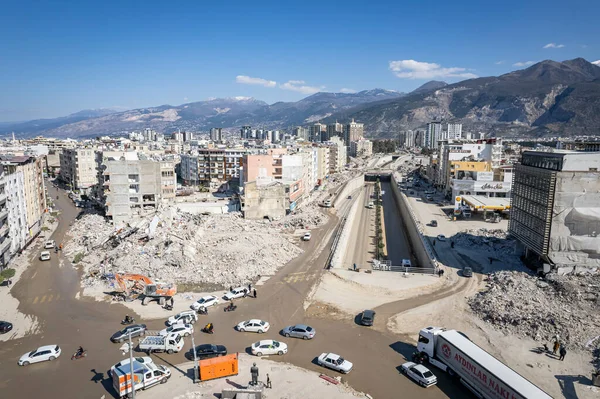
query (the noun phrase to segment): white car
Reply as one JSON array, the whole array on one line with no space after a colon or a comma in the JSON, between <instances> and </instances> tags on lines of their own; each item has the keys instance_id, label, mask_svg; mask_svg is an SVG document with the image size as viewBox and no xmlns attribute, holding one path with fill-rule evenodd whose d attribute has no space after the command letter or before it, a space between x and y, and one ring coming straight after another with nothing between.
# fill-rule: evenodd
<instances>
[{"instance_id":1,"label":"white car","mask_svg":"<svg viewBox=\"0 0 600 399\"><path fill-rule=\"evenodd\" d=\"M310 241L311 237L311 232L307 232L307 234L306 232L302 238L303 241Z\"/></svg>"},{"instance_id":2,"label":"white car","mask_svg":"<svg viewBox=\"0 0 600 399\"><path fill-rule=\"evenodd\" d=\"M40 260L43 261L47 261L51 259L50 252L48 251L42 251L40 255Z\"/></svg>"},{"instance_id":3,"label":"white car","mask_svg":"<svg viewBox=\"0 0 600 399\"><path fill-rule=\"evenodd\" d=\"M44 243L44 249L53 249L55 246L55 241L53 240L49 240Z\"/></svg>"},{"instance_id":4,"label":"white car","mask_svg":"<svg viewBox=\"0 0 600 399\"><path fill-rule=\"evenodd\" d=\"M170 326L178 323L191 324L195 323L198 319L197 313L192 310L188 310L190 311L184 311L170 317L167 321L167 325Z\"/></svg>"},{"instance_id":5,"label":"white car","mask_svg":"<svg viewBox=\"0 0 600 399\"><path fill-rule=\"evenodd\" d=\"M201 307L207 308L209 307L218 305L219 301L219 300L216 296L212 295L208 296L206 296L201 298L195 302L190 306L192 310L198 311Z\"/></svg>"},{"instance_id":6,"label":"white car","mask_svg":"<svg viewBox=\"0 0 600 399\"><path fill-rule=\"evenodd\" d=\"M22 355L17 364L21 366L26 366L30 364L45 361L52 361L59 357L61 353L61 348L57 345L46 345L39 348L26 354Z\"/></svg>"},{"instance_id":7,"label":"white car","mask_svg":"<svg viewBox=\"0 0 600 399\"><path fill-rule=\"evenodd\" d=\"M159 335L165 337L171 333L176 333L182 337L186 337L192 334L193 334L194 330L193 326L190 324L176 323L164 329L159 332Z\"/></svg>"},{"instance_id":8,"label":"white car","mask_svg":"<svg viewBox=\"0 0 600 399\"><path fill-rule=\"evenodd\" d=\"M248 293L248 289L245 287L237 287L232 290L224 295L224 299L228 301L246 296Z\"/></svg>"},{"instance_id":9,"label":"white car","mask_svg":"<svg viewBox=\"0 0 600 399\"><path fill-rule=\"evenodd\" d=\"M268 322L256 319L252 319L252 320L240 322L236 327L238 331L243 332L250 332L263 333L269 331L270 325Z\"/></svg>"},{"instance_id":10,"label":"white car","mask_svg":"<svg viewBox=\"0 0 600 399\"><path fill-rule=\"evenodd\" d=\"M336 354L332 353L322 353L317 360L319 365L341 372L345 374L351 371L353 367L352 363L344 359L340 356Z\"/></svg>"},{"instance_id":11,"label":"white car","mask_svg":"<svg viewBox=\"0 0 600 399\"><path fill-rule=\"evenodd\" d=\"M445 235L441 234L437 236L437 238L438 240L444 242L442 241L446 241L446 239Z\"/></svg>"},{"instance_id":12,"label":"white car","mask_svg":"<svg viewBox=\"0 0 600 399\"><path fill-rule=\"evenodd\" d=\"M437 378L429 369L422 365L411 362L407 362L403 364L402 363L401 368L402 372L412 379L416 381L420 385L424 387L428 387L437 384Z\"/></svg>"},{"instance_id":13,"label":"white car","mask_svg":"<svg viewBox=\"0 0 600 399\"><path fill-rule=\"evenodd\" d=\"M252 354L257 356L270 355L275 355L273 354L282 355L287 353L288 349L287 344L278 341L272 340L262 340L252 344L251 349Z\"/></svg>"}]
</instances>

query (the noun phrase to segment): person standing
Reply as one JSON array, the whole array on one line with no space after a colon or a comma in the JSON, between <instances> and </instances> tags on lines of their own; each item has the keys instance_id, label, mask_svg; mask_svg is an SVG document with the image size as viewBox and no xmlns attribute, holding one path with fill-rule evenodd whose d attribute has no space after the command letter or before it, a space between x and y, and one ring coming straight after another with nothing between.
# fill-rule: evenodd
<instances>
[{"instance_id":1,"label":"person standing","mask_svg":"<svg viewBox=\"0 0 600 399\"><path fill-rule=\"evenodd\" d=\"M252 291L251 288L251 284L248 284L248 292L250 293Z\"/></svg>"},{"instance_id":2,"label":"person standing","mask_svg":"<svg viewBox=\"0 0 600 399\"><path fill-rule=\"evenodd\" d=\"M565 356L567 352L565 347L566 346L562 345L560 347L560 355L559 360L564 361Z\"/></svg>"},{"instance_id":3,"label":"person standing","mask_svg":"<svg viewBox=\"0 0 600 399\"><path fill-rule=\"evenodd\" d=\"M257 292L255 288L253 291L254 298L256 299L257 297Z\"/></svg>"},{"instance_id":4,"label":"person standing","mask_svg":"<svg viewBox=\"0 0 600 399\"><path fill-rule=\"evenodd\" d=\"M266 388L272 389L272 385L271 380L269 374L266 374L267 379L266 382Z\"/></svg>"},{"instance_id":5,"label":"person standing","mask_svg":"<svg viewBox=\"0 0 600 399\"><path fill-rule=\"evenodd\" d=\"M553 347L553 354L556 356L559 349L560 345L558 341L559 340L555 340Z\"/></svg>"}]
</instances>

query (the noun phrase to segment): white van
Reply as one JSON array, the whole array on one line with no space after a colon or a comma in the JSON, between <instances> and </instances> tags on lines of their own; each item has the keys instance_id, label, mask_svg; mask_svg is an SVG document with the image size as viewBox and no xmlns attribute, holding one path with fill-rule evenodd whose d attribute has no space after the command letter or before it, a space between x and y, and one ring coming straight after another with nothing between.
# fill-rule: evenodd
<instances>
[{"instance_id":1,"label":"white van","mask_svg":"<svg viewBox=\"0 0 600 399\"><path fill-rule=\"evenodd\" d=\"M374 204L372 201L368 203L367 207L368 209L372 209L374 208Z\"/></svg>"}]
</instances>

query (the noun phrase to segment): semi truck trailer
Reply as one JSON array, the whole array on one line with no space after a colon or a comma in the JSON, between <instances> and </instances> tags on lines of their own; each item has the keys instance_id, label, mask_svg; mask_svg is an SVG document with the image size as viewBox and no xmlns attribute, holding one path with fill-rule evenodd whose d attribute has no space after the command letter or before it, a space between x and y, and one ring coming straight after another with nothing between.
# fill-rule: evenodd
<instances>
[{"instance_id":1,"label":"semi truck trailer","mask_svg":"<svg viewBox=\"0 0 600 399\"><path fill-rule=\"evenodd\" d=\"M417 348L419 352L418 356L458 379L479 398L490 399L551 399L551 396L478 346L462 333L455 330L449 330L439 327L428 327L420 330Z\"/></svg>"}]
</instances>

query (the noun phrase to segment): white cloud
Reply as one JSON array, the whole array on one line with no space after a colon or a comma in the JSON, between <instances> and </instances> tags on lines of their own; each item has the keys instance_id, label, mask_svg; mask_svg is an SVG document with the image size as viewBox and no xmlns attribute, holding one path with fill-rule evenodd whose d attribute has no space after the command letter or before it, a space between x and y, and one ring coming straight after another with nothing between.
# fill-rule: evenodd
<instances>
[{"instance_id":1,"label":"white cloud","mask_svg":"<svg viewBox=\"0 0 600 399\"><path fill-rule=\"evenodd\" d=\"M350 94L358 92L357 91L353 89L349 88L342 88L338 91L341 93L346 93Z\"/></svg>"},{"instance_id":2,"label":"white cloud","mask_svg":"<svg viewBox=\"0 0 600 399\"><path fill-rule=\"evenodd\" d=\"M309 86L305 85L305 81L299 80L289 80L288 82L278 85L281 89L294 91L299 92L305 94L313 94L318 92L325 88L325 86L317 87Z\"/></svg>"},{"instance_id":3,"label":"white cloud","mask_svg":"<svg viewBox=\"0 0 600 399\"><path fill-rule=\"evenodd\" d=\"M542 47L545 49L556 48L563 48L566 46L562 44L549 43Z\"/></svg>"},{"instance_id":4,"label":"white cloud","mask_svg":"<svg viewBox=\"0 0 600 399\"><path fill-rule=\"evenodd\" d=\"M536 62L532 61L526 61L524 62L518 62L513 64L513 66L518 67L528 66L533 64Z\"/></svg>"},{"instance_id":5,"label":"white cloud","mask_svg":"<svg viewBox=\"0 0 600 399\"><path fill-rule=\"evenodd\" d=\"M600 60L598 60L593 62L591 63L599 66L600 66Z\"/></svg>"},{"instance_id":6,"label":"white cloud","mask_svg":"<svg viewBox=\"0 0 600 399\"><path fill-rule=\"evenodd\" d=\"M434 63L421 62L413 60L401 60L397 61L389 61L389 68L398 78L421 79L446 78L476 78L477 75L467 72L467 68L450 67L452 68L445 68L438 64Z\"/></svg>"},{"instance_id":7,"label":"white cloud","mask_svg":"<svg viewBox=\"0 0 600 399\"><path fill-rule=\"evenodd\" d=\"M184 99L184 101L188 101L188 97L184 97L183 101Z\"/></svg>"},{"instance_id":8,"label":"white cloud","mask_svg":"<svg viewBox=\"0 0 600 399\"><path fill-rule=\"evenodd\" d=\"M236 77L236 82L242 84L256 85L260 85L266 87L276 87L277 83L276 81L266 80L268 79L256 78L243 75L239 75L237 76Z\"/></svg>"},{"instance_id":9,"label":"white cloud","mask_svg":"<svg viewBox=\"0 0 600 399\"><path fill-rule=\"evenodd\" d=\"M503 60L495 62L496 65L501 65L505 63L505 62L506 61Z\"/></svg>"}]
</instances>

